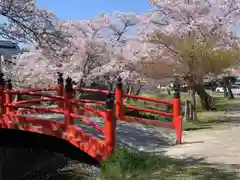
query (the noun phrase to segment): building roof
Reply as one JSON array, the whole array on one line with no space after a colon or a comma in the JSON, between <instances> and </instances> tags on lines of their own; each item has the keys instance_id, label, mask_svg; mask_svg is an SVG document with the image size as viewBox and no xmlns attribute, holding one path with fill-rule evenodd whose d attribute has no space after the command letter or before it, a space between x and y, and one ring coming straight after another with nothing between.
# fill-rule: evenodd
<instances>
[{"instance_id":1,"label":"building roof","mask_svg":"<svg viewBox=\"0 0 240 180\"><path fill-rule=\"evenodd\" d=\"M21 53L21 50L17 43L11 41L5 40L0 40L0 55L3 55L5 59L9 59L13 56L18 54Z\"/></svg>"}]
</instances>

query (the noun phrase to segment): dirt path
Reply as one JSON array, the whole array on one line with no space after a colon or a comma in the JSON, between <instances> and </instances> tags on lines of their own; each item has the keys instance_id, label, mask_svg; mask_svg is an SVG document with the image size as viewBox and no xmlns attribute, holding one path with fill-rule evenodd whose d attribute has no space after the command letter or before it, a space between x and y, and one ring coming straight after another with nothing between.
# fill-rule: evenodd
<instances>
[{"instance_id":1,"label":"dirt path","mask_svg":"<svg viewBox=\"0 0 240 180\"><path fill-rule=\"evenodd\" d=\"M165 148L163 149L167 152L164 154L179 158L184 158L192 156L196 158L204 158L205 161L211 163L235 164L240 164L240 140L239 142L240 134L240 127L233 127L226 130L211 130L207 131L189 132L184 133L184 144Z\"/></svg>"},{"instance_id":2,"label":"dirt path","mask_svg":"<svg viewBox=\"0 0 240 180\"><path fill-rule=\"evenodd\" d=\"M182 165L193 163L191 164L196 167L206 164L208 168L204 170L201 167L197 172L202 177L199 179L240 179L240 106L236 106L230 108L227 113L224 123L230 124L230 128L223 130L210 130L192 131L184 132L183 137L183 144L179 145L163 147L156 148L154 151L155 153L167 155L178 159L182 159L183 162L186 162Z\"/></svg>"},{"instance_id":3,"label":"dirt path","mask_svg":"<svg viewBox=\"0 0 240 180\"><path fill-rule=\"evenodd\" d=\"M170 147L164 148L165 154L168 155L179 158L185 158L191 156L202 158L204 158L206 162L212 163L235 164L240 164L240 106L236 106L234 107L230 107L226 115L226 117L223 123L231 124L229 128L224 130L210 130L192 131L184 132L183 136L183 140L184 144ZM240 172L240 167L239 170Z\"/></svg>"}]
</instances>

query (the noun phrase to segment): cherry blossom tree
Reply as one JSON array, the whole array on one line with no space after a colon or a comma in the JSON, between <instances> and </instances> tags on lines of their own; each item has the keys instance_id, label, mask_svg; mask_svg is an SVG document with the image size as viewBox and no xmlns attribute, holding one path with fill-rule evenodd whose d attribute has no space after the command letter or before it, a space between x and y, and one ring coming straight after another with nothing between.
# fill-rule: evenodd
<instances>
[{"instance_id":1,"label":"cherry blossom tree","mask_svg":"<svg viewBox=\"0 0 240 180\"><path fill-rule=\"evenodd\" d=\"M23 86L28 86L25 80L30 79L29 84L33 86L52 86L56 78L56 72L63 72L65 76L69 76L72 77L78 86L90 86L97 83L97 84L101 83L107 85L111 81L117 77L117 75L121 75L126 80L132 78L133 80L135 75L134 66L136 55L139 50L140 49L132 47L139 47L137 44L137 39L130 39L131 35L124 34L128 31L126 26L134 26L135 22L129 22L134 15L130 14L129 20L127 19L128 15L125 13L122 14L118 13L110 15L103 15L93 20L62 21L58 23L61 28L61 33L65 35L65 44L59 50L54 52L54 53L47 48L43 48L37 49L33 46L30 51L25 53L16 60L16 65L11 67L11 71L7 72L16 72L17 78L21 77L22 80L19 79L18 84L26 84ZM39 67L41 68L37 70L31 71L27 73L21 68L25 66L30 68L28 69L36 69ZM46 77L44 83L39 82L38 79L43 79ZM115 24L113 24L117 21L121 21ZM35 78L35 80L30 80L31 78ZM22 72L24 75L20 76ZM122 17L123 19L117 20ZM29 61L33 62L28 64ZM127 40L130 43L126 43Z\"/></svg>"},{"instance_id":2,"label":"cherry blossom tree","mask_svg":"<svg viewBox=\"0 0 240 180\"><path fill-rule=\"evenodd\" d=\"M217 38L222 37L218 40L224 40L233 38L233 34L232 31L235 25L239 24L240 6L240 0L228 0L230 1L220 0L216 1L210 0L188 0L184 1L178 0L163 1L159 0L149 0L149 2L153 4L154 8L152 12L151 12L146 15L153 24L157 27L165 27L164 32L174 31L178 31L179 33L186 32L190 32L194 31L198 32L199 37L204 38L214 37Z\"/></svg>"},{"instance_id":3,"label":"cherry blossom tree","mask_svg":"<svg viewBox=\"0 0 240 180\"><path fill-rule=\"evenodd\" d=\"M153 10L144 15L142 23L144 26L140 35L140 39L145 39L147 35L157 32L166 34L166 35L174 33L179 35L195 37L200 41L209 41L218 42L218 46L227 48L233 46L236 42L238 43L239 39L235 36L233 30L235 26L239 23L240 9L240 0L231 0L227 1L223 0L216 1L208 0L185 0L187 1L175 0L164 1L158 0L148 0L153 6ZM161 41L162 49L167 48L170 52L174 53L164 41ZM158 54L163 52L161 48Z\"/></svg>"},{"instance_id":4,"label":"cherry blossom tree","mask_svg":"<svg viewBox=\"0 0 240 180\"><path fill-rule=\"evenodd\" d=\"M130 13L122 12L115 12L111 14L102 14L101 17L106 21L106 26L103 28L101 30L102 39L108 44L110 49L114 52L114 57L115 61L110 61L114 65L111 72L111 77L115 78L120 75L123 79L125 91L129 93L134 93L139 92L139 88L141 87L141 83L142 79L139 75L137 68L137 64L141 57L142 51L145 45L140 43L138 36L138 33L141 27L142 16L129 12Z\"/></svg>"},{"instance_id":5,"label":"cherry blossom tree","mask_svg":"<svg viewBox=\"0 0 240 180\"><path fill-rule=\"evenodd\" d=\"M56 73L60 72L64 73L65 77L69 76L73 78L73 80L77 82L81 79L86 78L85 76L92 74L92 70L97 67L101 66L101 62L102 64L106 58L102 57L107 53L103 53L104 49L104 45L94 39L94 33L91 27L87 25L90 22L84 21L74 21L76 22L68 21L62 21L61 24L62 32L66 34L65 39L66 42L59 50L54 52L48 48L38 48L33 43L31 48L29 48L29 52L26 52L19 56L15 61L15 65L6 68L8 68L7 72L11 72L11 75L17 84L27 86L51 86L55 83L56 77ZM26 67L30 70L25 72ZM89 60L91 57L91 61Z\"/></svg>"},{"instance_id":6,"label":"cherry blossom tree","mask_svg":"<svg viewBox=\"0 0 240 180\"><path fill-rule=\"evenodd\" d=\"M38 45L42 47L54 48L57 43L59 46L62 39L63 41L61 31L59 30L60 26L58 26L58 21L53 13L45 9L39 9L36 5L36 0L2 0L0 3L0 14L4 18L4 22L0 25L0 34L3 38L25 43L28 42L36 43Z\"/></svg>"},{"instance_id":7,"label":"cherry blossom tree","mask_svg":"<svg viewBox=\"0 0 240 180\"><path fill-rule=\"evenodd\" d=\"M180 73L173 72L173 70L185 69L184 74L189 73L193 68L189 67L194 61L196 67L203 62L201 57L207 54L202 54L202 50L208 53L209 44L213 43L215 47L211 47L211 55L216 54L214 48L219 48L223 50L235 48L238 44L237 42L238 38L233 36L232 30L235 25L238 24L239 20L240 5L238 0L234 0L226 1L222 0L218 1L201 0L189 0L185 1L177 0L163 1L157 0L153 0L149 2L152 3L154 7L150 12L145 14L142 23L144 27L140 35L140 39L146 44L147 50L150 53L145 53L142 59L147 61L150 59L159 63L164 67L170 66L167 68L163 68L158 70L165 72L165 76L173 76ZM208 97L202 86L198 86L197 91L202 100L208 99ZM203 83L203 77L208 74L204 72L197 78L195 84L201 85ZM189 47L194 44L196 44L201 53L194 48ZM218 64L223 65L222 63L216 63L210 67L218 66ZM182 79L189 80L188 76L184 76ZM222 71L224 70L223 66L217 69ZM232 65L230 62L229 66L224 65L225 69ZM203 48L201 44L206 44L207 46ZM175 48L176 44L180 48ZM205 70L202 67L198 69ZM215 70L209 70L208 73ZM224 52L220 53L221 57ZM226 62L226 57L224 61Z\"/></svg>"},{"instance_id":8,"label":"cherry blossom tree","mask_svg":"<svg viewBox=\"0 0 240 180\"><path fill-rule=\"evenodd\" d=\"M140 62L140 71L143 75L154 78L171 77L176 77L181 79L185 81L190 91L191 99L193 106L192 110L195 112L193 115L193 119L196 120L196 113L195 108L196 104L196 99L195 94L199 95L201 102L202 108L205 110L215 110L214 100L211 96L206 93L202 84L205 76L211 74L217 76L222 73L230 67L234 67L235 65L239 63L240 56L240 52L238 48L230 48L226 49L222 48L217 48L216 42L210 42L208 41L200 42L196 39L187 35L184 37L180 37L176 34L173 33L169 35L157 33L149 37L149 41L158 45L162 40L176 53L172 53L164 59L162 55L158 56L148 57L148 61ZM232 94L231 98L234 98Z\"/></svg>"}]
</instances>

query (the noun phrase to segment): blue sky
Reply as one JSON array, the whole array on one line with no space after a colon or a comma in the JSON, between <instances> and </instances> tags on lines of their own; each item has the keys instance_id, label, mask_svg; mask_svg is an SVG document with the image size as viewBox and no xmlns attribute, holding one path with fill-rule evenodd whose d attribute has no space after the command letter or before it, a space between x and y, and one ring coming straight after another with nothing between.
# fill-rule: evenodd
<instances>
[{"instance_id":1,"label":"blue sky","mask_svg":"<svg viewBox=\"0 0 240 180\"><path fill-rule=\"evenodd\" d=\"M151 5L148 2L148 0L84 0L70 0L66 1L62 0L37 0L37 4L39 7L48 9L52 11L56 14L58 18L63 19L69 19L73 20L76 19L91 19L98 16L101 12L110 13L114 11L129 12L135 12L139 14L143 13L151 9ZM233 29L236 31L237 35L240 35L240 25ZM65 3L67 2L72 2L70 3Z\"/></svg>"},{"instance_id":2,"label":"blue sky","mask_svg":"<svg viewBox=\"0 0 240 180\"><path fill-rule=\"evenodd\" d=\"M111 12L116 11L131 12L135 12L139 14L148 11L151 7L151 6L148 2L148 0L84 0L70 0L66 1L60 0L37 0L37 5L42 8L46 8L54 12L59 18L64 19L90 19L96 17L102 12ZM65 2L70 2L68 3Z\"/></svg>"}]
</instances>

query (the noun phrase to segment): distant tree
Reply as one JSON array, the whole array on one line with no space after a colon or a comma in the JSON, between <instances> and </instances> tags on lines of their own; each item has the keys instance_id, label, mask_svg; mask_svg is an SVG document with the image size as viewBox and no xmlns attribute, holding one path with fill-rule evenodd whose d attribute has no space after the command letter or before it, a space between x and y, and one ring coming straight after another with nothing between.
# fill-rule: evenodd
<instances>
[{"instance_id":1,"label":"distant tree","mask_svg":"<svg viewBox=\"0 0 240 180\"><path fill-rule=\"evenodd\" d=\"M201 99L202 108L208 110L214 109L214 105L213 100L211 96L205 92L203 84L203 80L206 75L211 74L218 75L224 72L228 68L238 63L239 57L239 52L237 48L222 48L218 47L216 42L210 41L199 41L196 37L187 35L178 37L180 36L174 33L168 34L161 33L156 31L148 36L148 41L155 44L157 48L158 47L162 47L162 44L166 44L167 48L162 48L161 53L158 57L157 54L153 54L139 64L140 73L146 76L156 79L166 77L171 77L175 76L185 81L190 89L191 89L192 103L195 104L195 91Z\"/></svg>"},{"instance_id":2,"label":"distant tree","mask_svg":"<svg viewBox=\"0 0 240 180\"><path fill-rule=\"evenodd\" d=\"M151 28L158 29L165 32L178 32L178 34L190 32L197 32L197 37L203 39L207 39L212 38L220 44L227 45L225 44L231 45L232 42L238 39L232 31L235 25L239 23L240 19L240 5L239 0L227 0L229 1L221 0L216 1L202 0L170 0L166 1L158 0L148 0L154 7L150 12L146 14L143 18L146 25L145 31Z\"/></svg>"},{"instance_id":3,"label":"distant tree","mask_svg":"<svg viewBox=\"0 0 240 180\"><path fill-rule=\"evenodd\" d=\"M210 73L218 74L224 70L237 62L239 58L237 49L238 37L234 36L232 29L240 20L239 15L240 8L239 4L239 0L232 0L226 1L222 0L218 1L193 0L189 1L175 0L166 1L156 0L148 0L155 7L150 11L142 16L142 30L139 37L145 45L145 51L142 55L142 63L141 67L145 66L144 70L151 74L155 74L158 78L180 76L185 79L195 92L197 92L201 99L203 109L213 109L213 99L204 90L202 84L204 76ZM149 68L149 63L156 71L154 71ZM232 60L226 60L228 56ZM219 58L221 59L221 63L219 63ZM158 73L153 73L157 71Z\"/></svg>"}]
</instances>

